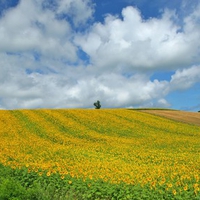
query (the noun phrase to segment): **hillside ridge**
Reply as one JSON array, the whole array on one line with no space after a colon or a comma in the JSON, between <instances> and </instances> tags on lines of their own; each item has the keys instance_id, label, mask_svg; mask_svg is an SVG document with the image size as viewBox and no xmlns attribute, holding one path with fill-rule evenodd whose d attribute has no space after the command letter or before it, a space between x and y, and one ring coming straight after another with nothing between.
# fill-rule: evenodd
<instances>
[{"instance_id":1,"label":"hillside ridge","mask_svg":"<svg viewBox=\"0 0 200 200\"><path fill-rule=\"evenodd\" d=\"M185 123L192 124L199 126L200 126L200 113L196 112L183 111L177 110L159 109L138 109L139 112L143 112L159 116L163 117L177 121Z\"/></svg>"}]
</instances>

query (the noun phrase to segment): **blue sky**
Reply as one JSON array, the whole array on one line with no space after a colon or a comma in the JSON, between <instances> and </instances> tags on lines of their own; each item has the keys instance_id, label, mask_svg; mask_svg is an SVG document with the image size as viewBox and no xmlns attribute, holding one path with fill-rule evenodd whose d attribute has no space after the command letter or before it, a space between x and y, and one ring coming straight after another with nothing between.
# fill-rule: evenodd
<instances>
[{"instance_id":1,"label":"blue sky","mask_svg":"<svg viewBox=\"0 0 200 200\"><path fill-rule=\"evenodd\" d=\"M95 101L100 100L103 108L158 107L194 111L200 110L200 8L200 0L116 0L107 1L103 0L7 0L1 0L0 6L0 109L32 108L92 108Z\"/></svg>"}]
</instances>

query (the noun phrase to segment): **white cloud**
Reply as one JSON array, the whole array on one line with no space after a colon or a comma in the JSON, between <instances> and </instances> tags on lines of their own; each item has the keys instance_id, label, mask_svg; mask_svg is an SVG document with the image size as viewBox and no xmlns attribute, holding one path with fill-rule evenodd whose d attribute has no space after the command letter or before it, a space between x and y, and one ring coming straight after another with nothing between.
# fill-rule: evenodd
<instances>
[{"instance_id":1,"label":"white cloud","mask_svg":"<svg viewBox=\"0 0 200 200\"><path fill-rule=\"evenodd\" d=\"M57 14L62 15L69 15L72 19L73 22L75 26L80 26L78 25L85 24L92 16L94 11L93 6L93 5L90 0L58 0L58 4L57 11L56 9Z\"/></svg>"},{"instance_id":2,"label":"white cloud","mask_svg":"<svg viewBox=\"0 0 200 200\"><path fill-rule=\"evenodd\" d=\"M185 69L181 70L177 70L175 74L174 75L173 74L170 82L171 88L170 86L170 90L185 90L191 87L196 83L200 81L200 66L192 66L192 67Z\"/></svg>"},{"instance_id":3,"label":"white cloud","mask_svg":"<svg viewBox=\"0 0 200 200\"><path fill-rule=\"evenodd\" d=\"M172 91L188 89L200 80L199 58L199 46L200 28L198 24L199 12L195 11L185 19L185 24L181 32L179 26L172 20L177 16L171 11L166 11L160 19L153 18L145 21L138 10L132 7L123 8L122 19L115 16L108 15L103 23L95 23L83 32L78 33L72 28L86 25L87 21L91 19L94 9L90 0L60 0L51 6L47 0L21 0L18 6L6 11L4 16L0 18L0 108L27 108L48 107L52 108L67 107L93 107L93 103L99 99L103 107L157 106L169 107L170 103L164 98ZM170 81L149 80L153 70L174 70L175 72ZM84 64L79 56L78 48L89 55L89 64Z\"/></svg>"},{"instance_id":4,"label":"white cloud","mask_svg":"<svg viewBox=\"0 0 200 200\"><path fill-rule=\"evenodd\" d=\"M160 99L156 102L158 103L154 106L161 107L168 108L172 105L170 103L165 100L167 99Z\"/></svg>"},{"instance_id":5,"label":"white cloud","mask_svg":"<svg viewBox=\"0 0 200 200\"><path fill-rule=\"evenodd\" d=\"M98 67L111 69L120 66L123 70L138 69L144 68L145 69L176 69L190 65L200 61L199 54L199 44L196 42L199 38L199 27L193 33L186 31L189 29L186 24L184 28L187 29L184 33L179 31L180 27L174 23L173 17L176 17L174 13L167 10L164 13L161 19L152 18L146 21L142 19L138 10L132 7L128 7L122 10L122 15L123 19L111 16L107 16L104 24L100 23L96 23L91 29L91 31L82 36L83 35L76 37L76 42L91 58L93 64Z\"/></svg>"},{"instance_id":6,"label":"white cloud","mask_svg":"<svg viewBox=\"0 0 200 200\"><path fill-rule=\"evenodd\" d=\"M63 57L69 61L73 62L77 60L77 56L76 54L77 48L73 44L71 40L72 34L70 25L67 21L63 20L57 20L55 14L51 10L42 10L42 4L32 0L22 0L17 7L14 8L7 11L5 15L0 21L0 39L1 41L0 52L17 52L22 53L32 51L36 51L45 56L49 58L63 58Z\"/></svg>"}]
</instances>

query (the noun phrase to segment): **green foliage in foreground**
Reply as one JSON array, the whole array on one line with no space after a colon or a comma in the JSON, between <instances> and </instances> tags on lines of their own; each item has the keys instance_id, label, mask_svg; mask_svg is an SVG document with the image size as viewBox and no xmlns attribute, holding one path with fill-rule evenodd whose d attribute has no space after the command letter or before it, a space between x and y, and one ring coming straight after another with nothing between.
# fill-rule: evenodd
<instances>
[{"instance_id":1,"label":"green foliage in foreground","mask_svg":"<svg viewBox=\"0 0 200 200\"><path fill-rule=\"evenodd\" d=\"M89 179L84 181L80 179L73 178L69 176L66 176L62 179L59 174L52 174L48 177L45 172L41 175L35 172L28 172L28 169L25 168L21 169L11 169L10 167L6 167L0 164L0 200L66 200L74 200L78 199L83 200L85 199L90 200L96 200L100 199L109 200L129 200L127 199L136 200L144 200L142 199L151 200L157 200L155 199L164 200L181 199L188 200L186 199L200 200L200 195L196 196L189 191L180 195L175 195L170 191L165 191L165 188L160 188L155 190L150 188L148 185L144 187L137 185L128 185L123 183L119 184L113 184L102 182L101 180L95 181Z\"/></svg>"}]
</instances>

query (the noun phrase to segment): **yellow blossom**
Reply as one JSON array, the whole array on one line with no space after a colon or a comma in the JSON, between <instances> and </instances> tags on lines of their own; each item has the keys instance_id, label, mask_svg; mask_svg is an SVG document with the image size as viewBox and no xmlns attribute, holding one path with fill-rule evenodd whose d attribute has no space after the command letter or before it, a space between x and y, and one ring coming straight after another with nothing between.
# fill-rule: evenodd
<instances>
[{"instance_id":1,"label":"yellow blossom","mask_svg":"<svg viewBox=\"0 0 200 200\"><path fill-rule=\"evenodd\" d=\"M18 168L27 167L29 171L37 171L41 177L44 172L48 177L53 173L59 173L64 180L65 175L77 178L97 180L107 181L117 184L121 182L132 185L141 184L144 188L146 184L155 190L161 186L174 193L181 192L186 192L190 187L196 195L199 191L199 157L196 152L199 152L200 136L200 127L187 124L181 123L139 111L123 109L104 109L100 110L84 109L41 109L36 110L0 110L0 163L10 166L14 169ZM73 182L69 180L69 185Z\"/></svg>"}]
</instances>

